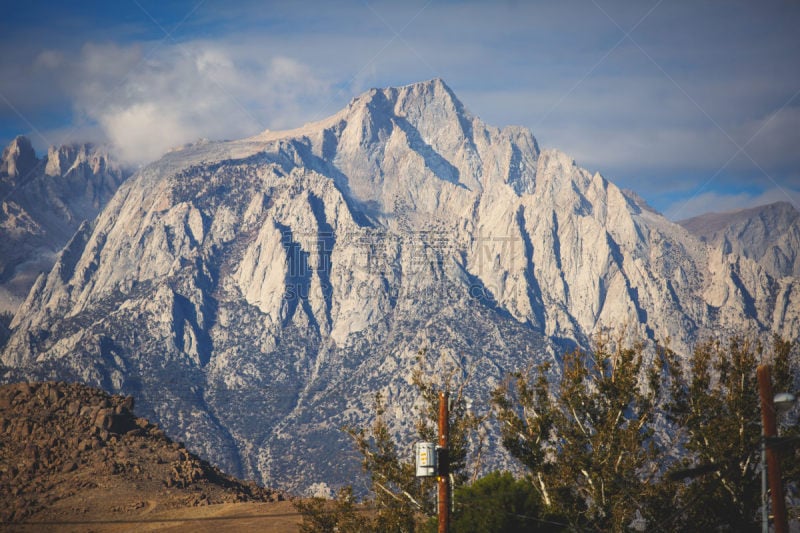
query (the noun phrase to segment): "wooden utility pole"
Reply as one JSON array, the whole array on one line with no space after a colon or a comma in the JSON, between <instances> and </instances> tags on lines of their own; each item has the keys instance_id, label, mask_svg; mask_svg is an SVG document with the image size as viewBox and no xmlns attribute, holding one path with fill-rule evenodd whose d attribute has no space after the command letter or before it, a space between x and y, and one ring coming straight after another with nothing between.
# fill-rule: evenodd
<instances>
[{"instance_id":1,"label":"wooden utility pole","mask_svg":"<svg viewBox=\"0 0 800 533\"><path fill-rule=\"evenodd\" d=\"M781 476L779 454L771 445L767 444L766 450L769 484L771 494L775 533L788 533L788 526L783 488ZM769 444L769 439L777 436L777 429L774 399L769 367L765 365L758 365L757 374L761 404L763 436Z\"/></svg>"},{"instance_id":2,"label":"wooden utility pole","mask_svg":"<svg viewBox=\"0 0 800 533\"><path fill-rule=\"evenodd\" d=\"M439 392L438 444L439 447L438 460L438 533L448 533L449 529L450 513L450 492L449 459L449 419L448 404L449 394L446 392Z\"/></svg>"}]
</instances>

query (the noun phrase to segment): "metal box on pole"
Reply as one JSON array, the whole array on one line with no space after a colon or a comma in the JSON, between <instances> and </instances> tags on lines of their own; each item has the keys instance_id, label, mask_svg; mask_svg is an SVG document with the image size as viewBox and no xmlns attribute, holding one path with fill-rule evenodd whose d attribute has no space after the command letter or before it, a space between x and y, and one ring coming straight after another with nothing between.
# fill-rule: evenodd
<instances>
[{"instance_id":1,"label":"metal box on pole","mask_svg":"<svg viewBox=\"0 0 800 533\"><path fill-rule=\"evenodd\" d=\"M433 477L437 475L437 456L435 444L430 442L419 442L415 444L415 453L416 477Z\"/></svg>"}]
</instances>

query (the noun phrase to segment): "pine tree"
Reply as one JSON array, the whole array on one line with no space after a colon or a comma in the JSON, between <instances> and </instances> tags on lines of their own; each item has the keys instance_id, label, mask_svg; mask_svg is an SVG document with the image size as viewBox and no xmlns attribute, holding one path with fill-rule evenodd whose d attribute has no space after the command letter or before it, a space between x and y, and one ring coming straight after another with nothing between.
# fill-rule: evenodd
<instances>
[{"instance_id":1,"label":"pine tree","mask_svg":"<svg viewBox=\"0 0 800 533\"><path fill-rule=\"evenodd\" d=\"M377 393L374 404L375 421L369 429L343 428L351 436L362 457L362 466L370 478L371 496L360 509L352 504L352 488L346 486L333 503L312 499L310 503L299 502L295 505L304 516L304 531L313 532L329 531L329 526L340 532L355 531L410 532L427 530L436 512L435 502L436 484L435 478L415 478L414 458L409 454L397 451L410 449L410 442L400 446L396 443L386 422L384 399ZM433 373L427 372L428 354L422 349L418 354L418 365L411 377L423 400L423 405L416 428L419 440L435 442L438 422L439 389L451 392L449 457L456 488L469 479L470 461L475 462L473 471L477 472L481 448L480 429L486 418L477 415L468 408L465 388L470 379L469 374L457 379L455 369L444 373L438 381L429 378Z\"/></svg>"},{"instance_id":2,"label":"pine tree","mask_svg":"<svg viewBox=\"0 0 800 533\"><path fill-rule=\"evenodd\" d=\"M761 419L756 368L761 361L772 366L773 388L777 391L791 390L797 382L796 364L791 361L792 347L791 343L774 338L771 354L766 354L758 342L735 338L726 343L710 340L697 346L686 368L682 368L674 354L667 354L671 383L671 401L666 408L676 440L682 444L686 453L682 462L671 469L674 479L686 476L686 480L676 486L676 496L679 503L666 525L671 529L696 529L700 530L725 529L741 531L758 529L761 518ZM786 453L784 464L784 479L798 479L797 450ZM797 435L797 429L787 428L784 436Z\"/></svg>"},{"instance_id":3,"label":"pine tree","mask_svg":"<svg viewBox=\"0 0 800 533\"><path fill-rule=\"evenodd\" d=\"M658 372L650 372L647 387L639 386L643 363L643 347L623 348L619 342L612 351L609 337L598 337L592 352L577 350L564 356L560 376L552 388L549 379L552 374L549 363L539 365L533 373L516 373L502 386L495 391L493 397L505 448L528 469L531 482L549 511L565 518L573 529L585 530L623 531L640 515L653 521L661 518L650 514L650 501L659 497L655 467L658 451L653 443L651 426L662 379Z\"/></svg>"},{"instance_id":4,"label":"pine tree","mask_svg":"<svg viewBox=\"0 0 800 533\"><path fill-rule=\"evenodd\" d=\"M468 485L462 487L456 491L455 500L458 511L452 523L452 530L456 532L487 533L506 533L562 531L565 525L558 516L545 515L539 496L534 488L527 480L517 479L508 472L492 472Z\"/></svg>"}]
</instances>

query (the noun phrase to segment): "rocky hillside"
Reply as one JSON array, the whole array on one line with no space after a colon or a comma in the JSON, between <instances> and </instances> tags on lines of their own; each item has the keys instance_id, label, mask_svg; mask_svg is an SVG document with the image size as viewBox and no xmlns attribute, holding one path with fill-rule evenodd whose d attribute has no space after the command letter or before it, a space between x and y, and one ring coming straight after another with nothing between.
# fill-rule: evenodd
<instances>
[{"instance_id":1,"label":"rocky hillside","mask_svg":"<svg viewBox=\"0 0 800 533\"><path fill-rule=\"evenodd\" d=\"M800 277L800 211L789 202L779 202L763 206L722 213L711 213L678 222L682 226L705 242L726 254L745 257L757 262L773 277Z\"/></svg>"},{"instance_id":2,"label":"rocky hillside","mask_svg":"<svg viewBox=\"0 0 800 533\"><path fill-rule=\"evenodd\" d=\"M361 469L341 426L369 424L376 391L386 400L388 422L400 439L410 442L418 396L409 379L420 348L428 348L430 375L475 376L467 392L476 409L487 407L489 391L511 370L558 356L564 348L589 345L592 335L607 328L622 328L637 339L671 339L672 348L686 355L703 336L737 332L797 338L800 334L800 280L775 276L751 257L725 253L656 213L600 175L586 170L558 150L541 150L530 131L517 127L495 128L472 115L440 79L402 87L370 90L332 117L293 131L269 132L241 141L200 143L166 155L125 182L94 223L83 225L63 250L50 274L40 277L16 315L2 359L8 375L75 380L137 396L144 414L232 473L294 490L326 490L326 485L355 479ZM489 434L489 449L496 453L500 447ZM503 459L489 453L488 466Z\"/></svg>"},{"instance_id":3,"label":"rocky hillside","mask_svg":"<svg viewBox=\"0 0 800 533\"><path fill-rule=\"evenodd\" d=\"M51 269L57 254L78 228L81 222L93 220L129 173L118 165L103 149L89 144L53 146L43 158L38 158L29 140L21 136L15 139L4 149L0 163L0 312L14 313L27 294L38 275Z\"/></svg>"},{"instance_id":4,"label":"rocky hillside","mask_svg":"<svg viewBox=\"0 0 800 533\"><path fill-rule=\"evenodd\" d=\"M0 387L0 522L56 520L69 516L89 519L97 514L157 505L161 509L214 503L248 501L272 501L282 498L281 494L231 478L189 452L180 444L169 439L160 427L134 415L134 397L113 395L83 385L58 382L20 383Z\"/></svg>"}]
</instances>

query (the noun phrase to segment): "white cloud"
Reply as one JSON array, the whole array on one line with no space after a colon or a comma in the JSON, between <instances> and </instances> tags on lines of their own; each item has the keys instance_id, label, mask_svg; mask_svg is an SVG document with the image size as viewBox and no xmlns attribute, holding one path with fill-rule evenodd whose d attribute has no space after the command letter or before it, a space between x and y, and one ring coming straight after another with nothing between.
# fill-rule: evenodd
<instances>
[{"instance_id":1,"label":"white cloud","mask_svg":"<svg viewBox=\"0 0 800 533\"><path fill-rule=\"evenodd\" d=\"M233 138L249 135L263 128L282 129L337 112L352 96L370 87L405 84L435 76L443 76L471 111L492 125L519 124L530 127L543 146L562 149L583 165L636 192L661 209L679 195L691 195L702 182L710 189L729 192L719 205L731 203L740 190L755 191L775 185L766 174L785 187L800 189L795 173L800 160L796 147L800 138L800 96L771 118L797 90L800 71L795 67L800 45L794 31L800 10L772 6L759 11L741 2L704 8L678 3L660 3L627 39L622 37L655 5L604 0L602 10L590 3L460 2L358 2L275 4L266 9L259 2L203 3L179 30L180 45L168 40L131 43L143 35L162 38L146 18L134 32L118 23L108 27L86 23L80 32L61 33L62 20L41 35L60 39L31 39L7 48L0 70L0 92L53 143L75 140L95 126L132 161L156 158L164 149L200 138ZM60 112L76 129L65 139L53 121ZM20 123L16 111L0 105L0 123ZM84 45L86 39L118 42ZM734 157L738 144L748 152ZM69 104L78 112L69 118Z\"/></svg>"},{"instance_id":2,"label":"white cloud","mask_svg":"<svg viewBox=\"0 0 800 533\"><path fill-rule=\"evenodd\" d=\"M177 45L161 46L153 43L148 50L145 46L85 45L70 74L69 90L73 96L76 111L90 121L97 123L123 160L129 163L143 163L158 157L170 148L202 138L221 139L252 135L264 129L297 126L311 117L330 90L328 84L318 78L310 68L288 57L267 55L263 50L250 48L231 50L222 45L202 41Z\"/></svg>"},{"instance_id":3,"label":"white cloud","mask_svg":"<svg viewBox=\"0 0 800 533\"><path fill-rule=\"evenodd\" d=\"M55 69L59 67L63 64L65 59L64 55L61 51L53 50L44 50L36 56L33 64L35 69Z\"/></svg>"}]
</instances>

